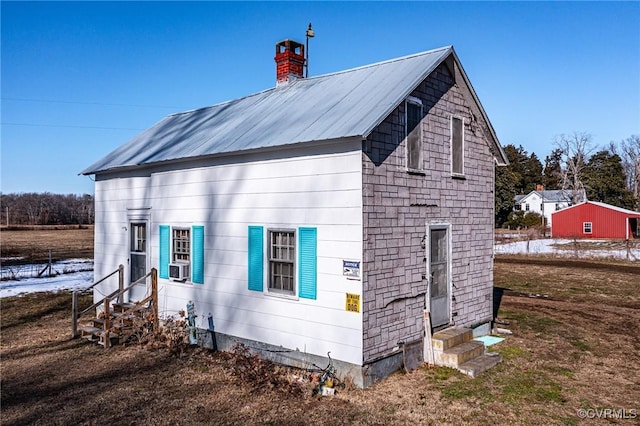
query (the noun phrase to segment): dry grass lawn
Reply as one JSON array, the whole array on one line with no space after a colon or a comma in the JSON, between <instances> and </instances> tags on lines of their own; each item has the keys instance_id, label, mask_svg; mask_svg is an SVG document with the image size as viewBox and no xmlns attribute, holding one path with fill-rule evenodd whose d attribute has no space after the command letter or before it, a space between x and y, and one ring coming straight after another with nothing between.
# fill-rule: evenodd
<instances>
[{"instance_id":1,"label":"dry grass lawn","mask_svg":"<svg viewBox=\"0 0 640 426\"><path fill-rule=\"evenodd\" d=\"M2 258L20 257L24 259L17 259L3 260L3 264L38 263L48 261L48 251L51 250L53 261L74 258L93 258L93 240L94 234L93 226L83 226L83 228L57 229L53 227L41 227L36 230L29 229L21 230L9 230L1 229L0 234L0 249Z\"/></svg>"},{"instance_id":2,"label":"dry grass lawn","mask_svg":"<svg viewBox=\"0 0 640 426\"><path fill-rule=\"evenodd\" d=\"M502 354L504 362L474 380L447 368L421 368L409 374L399 372L367 389L345 389L333 397L311 398L311 385L306 382L295 386L274 380L275 385L261 386L234 371L238 361L234 355L189 348L179 356L139 346L115 347L109 350L70 337L70 293L31 295L1 300L1 425L52 424L125 424L136 425L209 424L237 425L256 424L390 425L491 424L580 424L577 409L627 409L626 413L640 412L640 266L631 263L589 262L497 258L495 268L496 300L499 326L510 329L514 334L491 349ZM593 419L587 424L638 424L638 419ZM277 367L273 377L293 379L302 373ZM82 302L87 306L90 297L85 295Z\"/></svg>"}]
</instances>

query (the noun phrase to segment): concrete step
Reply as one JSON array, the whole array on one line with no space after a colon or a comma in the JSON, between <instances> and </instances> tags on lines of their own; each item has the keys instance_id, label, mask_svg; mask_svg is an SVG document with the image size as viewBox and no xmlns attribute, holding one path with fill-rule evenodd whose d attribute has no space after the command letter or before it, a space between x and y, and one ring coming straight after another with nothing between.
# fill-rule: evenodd
<instances>
[{"instance_id":1,"label":"concrete step","mask_svg":"<svg viewBox=\"0 0 640 426\"><path fill-rule=\"evenodd\" d=\"M485 350L484 344L479 341L470 340L457 345L443 351L434 351L435 364L448 367L457 368L461 365L471 360L484 354Z\"/></svg>"},{"instance_id":2,"label":"concrete step","mask_svg":"<svg viewBox=\"0 0 640 426\"><path fill-rule=\"evenodd\" d=\"M496 353L487 353L482 355L464 363L458 367L459 371L472 377L476 377L483 372L493 367L502 361L502 359L500 355Z\"/></svg>"},{"instance_id":3,"label":"concrete step","mask_svg":"<svg viewBox=\"0 0 640 426\"><path fill-rule=\"evenodd\" d=\"M445 351L453 347L472 340L473 336L473 333L471 329L459 327L452 327L435 333L432 337L432 343L434 352L437 351Z\"/></svg>"}]
</instances>

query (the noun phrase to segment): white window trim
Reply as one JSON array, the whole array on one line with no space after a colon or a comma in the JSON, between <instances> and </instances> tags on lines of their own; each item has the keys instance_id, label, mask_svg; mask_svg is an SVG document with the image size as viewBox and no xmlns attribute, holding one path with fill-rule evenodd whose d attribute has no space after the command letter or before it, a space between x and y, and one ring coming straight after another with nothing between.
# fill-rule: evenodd
<instances>
[{"instance_id":1,"label":"white window trim","mask_svg":"<svg viewBox=\"0 0 640 426\"><path fill-rule=\"evenodd\" d=\"M405 139L407 140L405 160L406 170L408 172L418 173L423 174L424 172L423 144L424 144L421 126L421 119L417 126L420 132L419 138L421 147L418 162L420 166L419 168L415 168L409 167L409 153L408 138L409 134L408 127L408 104L412 104L420 106L420 114L422 118L424 111L424 107L421 99L412 96L408 96L405 101L404 116L404 129Z\"/></svg>"},{"instance_id":2,"label":"white window trim","mask_svg":"<svg viewBox=\"0 0 640 426\"><path fill-rule=\"evenodd\" d=\"M450 157L451 175L455 177L465 177L465 130L464 132L465 125L465 121L464 117L455 114L451 114L449 122L450 122ZM453 126L454 118L460 119L462 123L461 136L462 165L462 169L461 173L454 172L454 167L453 144Z\"/></svg>"},{"instance_id":3,"label":"white window trim","mask_svg":"<svg viewBox=\"0 0 640 426\"><path fill-rule=\"evenodd\" d=\"M586 234L592 234L593 232L593 223L591 222L583 222L583 233ZM589 231L586 230L587 226L588 224L589 230Z\"/></svg>"}]
</instances>

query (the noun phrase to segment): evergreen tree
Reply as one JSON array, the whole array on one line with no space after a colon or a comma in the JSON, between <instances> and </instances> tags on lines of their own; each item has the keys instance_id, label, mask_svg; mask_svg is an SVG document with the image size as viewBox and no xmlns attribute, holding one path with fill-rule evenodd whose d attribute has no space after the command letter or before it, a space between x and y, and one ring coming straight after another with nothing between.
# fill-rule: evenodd
<instances>
[{"instance_id":1,"label":"evergreen tree","mask_svg":"<svg viewBox=\"0 0 640 426\"><path fill-rule=\"evenodd\" d=\"M514 203L514 198L517 193L515 184L518 180L517 175L508 167L496 167L495 179L495 226L498 227L502 226L507 220L513 209Z\"/></svg>"},{"instance_id":2,"label":"evergreen tree","mask_svg":"<svg viewBox=\"0 0 640 426\"><path fill-rule=\"evenodd\" d=\"M545 165L542 178L542 183L546 189L554 190L561 189L563 181L562 164L562 151L559 149L554 149L545 159Z\"/></svg>"},{"instance_id":3,"label":"evergreen tree","mask_svg":"<svg viewBox=\"0 0 640 426\"><path fill-rule=\"evenodd\" d=\"M628 189L626 185L627 178L623 166L621 157L607 150L602 150L593 155L589 160L583 174L583 180L588 199L592 201L597 201L628 209L633 209L635 205L635 198L633 192Z\"/></svg>"},{"instance_id":4,"label":"evergreen tree","mask_svg":"<svg viewBox=\"0 0 640 426\"><path fill-rule=\"evenodd\" d=\"M525 164L525 169L523 179L523 193L528 193L536 189L538 185L542 183L543 173L543 167L541 162L538 158L535 153L531 153L527 160Z\"/></svg>"},{"instance_id":5,"label":"evergreen tree","mask_svg":"<svg viewBox=\"0 0 640 426\"><path fill-rule=\"evenodd\" d=\"M505 223L513 209L514 203L514 197L519 194L526 194L536 189L536 185L542 182L542 164L534 152L530 156L523 147L510 144L503 148L509 161L509 165L505 167L496 167L495 207L496 226L501 226Z\"/></svg>"}]
</instances>

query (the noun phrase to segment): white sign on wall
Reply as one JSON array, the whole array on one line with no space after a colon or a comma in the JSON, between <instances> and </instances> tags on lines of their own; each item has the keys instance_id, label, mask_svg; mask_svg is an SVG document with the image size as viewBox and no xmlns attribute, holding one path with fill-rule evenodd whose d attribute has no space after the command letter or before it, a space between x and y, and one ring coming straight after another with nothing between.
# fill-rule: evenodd
<instances>
[{"instance_id":1,"label":"white sign on wall","mask_svg":"<svg viewBox=\"0 0 640 426\"><path fill-rule=\"evenodd\" d=\"M343 276L354 279L360 279L360 261L351 261L343 260Z\"/></svg>"}]
</instances>

